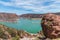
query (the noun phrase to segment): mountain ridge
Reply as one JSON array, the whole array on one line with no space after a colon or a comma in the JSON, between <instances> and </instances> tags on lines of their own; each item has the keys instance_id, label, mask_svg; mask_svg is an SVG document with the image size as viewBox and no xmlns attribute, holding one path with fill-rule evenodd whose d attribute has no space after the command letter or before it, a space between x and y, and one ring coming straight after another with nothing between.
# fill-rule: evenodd
<instances>
[{"instance_id":1,"label":"mountain ridge","mask_svg":"<svg viewBox=\"0 0 60 40\"><path fill-rule=\"evenodd\" d=\"M18 19L22 17L23 18L42 18L43 16L44 15L48 13L42 14L35 14L31 13L27 14L18 15L15 13L6 13L0 12L0 21L16 21L16 19ZM60 15L60 12L56 13L54 13L52 14Z\"/></svg>"}]
</instances>

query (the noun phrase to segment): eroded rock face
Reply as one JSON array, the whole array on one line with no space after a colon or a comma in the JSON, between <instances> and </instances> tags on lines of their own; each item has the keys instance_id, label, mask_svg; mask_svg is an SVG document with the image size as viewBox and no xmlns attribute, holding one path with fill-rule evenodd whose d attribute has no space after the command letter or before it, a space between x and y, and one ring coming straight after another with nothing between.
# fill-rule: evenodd
<instances>
[{"instance_id":1,"label":"eroded rock face","mask_svg":"<svg viewBox=\"0 0 60 40\"><path fill-rule=\"evenodd\" d=\"M60 38L60 16L53 14L47 14L43 16L41 24L43 31L45 36L49 38Z\"/></svg>"}]
</instances>

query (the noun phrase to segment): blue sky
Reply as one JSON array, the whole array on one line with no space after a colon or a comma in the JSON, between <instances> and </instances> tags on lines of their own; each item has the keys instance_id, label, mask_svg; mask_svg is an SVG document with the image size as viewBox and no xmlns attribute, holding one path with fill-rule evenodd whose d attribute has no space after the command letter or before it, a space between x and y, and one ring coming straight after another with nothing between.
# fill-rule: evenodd
<instances>
[{"instance_id":1,"label":"blue sky","mask_svg":"<svg viewBox=\"0 0 60 40\"><path fill-rule=\"evenodd\" d=\"M35 13L38 14L43 13L56 12L60 12L60 0L0 0L0 12L2 12L13 13L20 14L31 13Z\"/></svg>"}]
</instances>

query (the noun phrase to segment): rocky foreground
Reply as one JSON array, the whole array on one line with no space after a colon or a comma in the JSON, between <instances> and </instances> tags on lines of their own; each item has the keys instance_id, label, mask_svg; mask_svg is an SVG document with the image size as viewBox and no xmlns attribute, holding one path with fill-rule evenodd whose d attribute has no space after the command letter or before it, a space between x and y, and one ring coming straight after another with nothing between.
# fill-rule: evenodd
<instances>
[{"instance_id":1,"label":"rocky foreground","mask_svg":"<svg viewBox=\"0 0 60 40\"><path fill-rule=\"evenodd\" d=\"M46 38L48 38L52 40L52 39L59 40L60 40L60 16L59 15L51 14L47 14L43 16L42 21L41 23L43 32Z\"/></svg>"},{"instance_id":2,"label":"rocky foreground","mask_svg":"<svg viewBox=\"0 0 60 40\"><path fill-rule=\"evenodd\" d=\"M26 32L22 30L18 30L13 28L10 28L4 25L0 24L0 40L39 40L41 36L42 39L42 34L43 36L42 32L40 32L36 34L31 34Z\"/></svg>"}]
</instances>

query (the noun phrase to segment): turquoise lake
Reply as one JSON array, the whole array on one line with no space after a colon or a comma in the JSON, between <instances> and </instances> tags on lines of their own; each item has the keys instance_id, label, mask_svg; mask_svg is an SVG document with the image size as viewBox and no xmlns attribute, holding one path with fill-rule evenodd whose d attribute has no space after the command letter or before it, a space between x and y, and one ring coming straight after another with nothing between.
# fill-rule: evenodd
<instances>
[{"instance_id":1,"label":"turquoise lake","mask_svg":"<svg viewBox=\"0 0 60 40\"><path fill-rule=\"evenodd\" d=\"M6 26L20 30L24 30L30 33L36 33L42 30L41 26L40 22L41 24L41 20L37 19L29 19L21 18L16 22L0 22L0 24L6 25Z\"/></svg>"}]
</instances>

